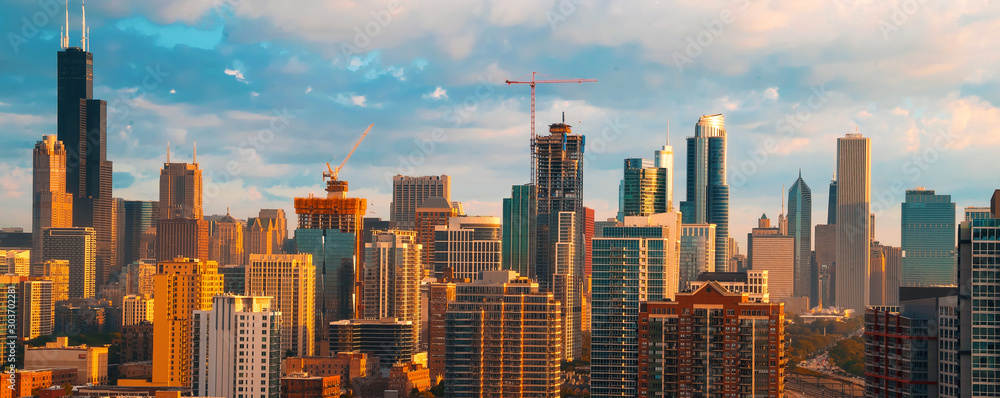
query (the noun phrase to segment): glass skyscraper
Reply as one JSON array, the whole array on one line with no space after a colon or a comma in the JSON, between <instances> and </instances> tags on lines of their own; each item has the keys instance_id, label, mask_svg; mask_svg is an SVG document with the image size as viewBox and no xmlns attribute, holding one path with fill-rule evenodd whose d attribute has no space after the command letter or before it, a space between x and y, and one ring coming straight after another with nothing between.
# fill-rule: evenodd
<instances>
[{"instance_id":1,"label":"glass skyscraper","mask_svg":"<svg viewBox=\"0 0 1000 398\"><path fill-rule=\"evenodd\" d=\"M623 216L647 216L653 214L667 212L671 210L668 187L668 169L664 167L655 167L652 161L639 158L624 159L624 177L622 185L622 208Z\"/></svg>"},{"instance_id":2,"label":"glass skyscraper","mask_svg":"<svg viewBox=\"0 0 1000 398\"><path fill-rule=\"evenodd\" d=\"M315 278L317 287L315 311L319 330L324 330L329 322L355 318L355 304L354 289L356 277L355 273L357 258L355 258L357 238L355 233L345 233L337 229L310 229L300 228L295 231L296 252L304 254L311 254L316 271Z\"/></svg>"},{"instance_id":3,"label":"glass skyscraper","mask_svg":"<svg viewBox=\"0 0 1000 398\"><path fill-rule=\"evenodd\" d=\"M532 233L534 220L533 214L534 206L534 190L531 184L512 186L511 198L503 198L503 205L501 263L502 269L515 271L524 276L534 276L534 270L531 264L531 246L534 242Z\"/></svg>"},{"instance_id":4,"label":"glass skyscraper","mask_svg":"<svg viewBox=\"0 0 1000 398\"><path fill-rule=\"evenodd\" d=\"M956 274L955 252L956 236L956 206L949 195L937 195L934 190L927 190L921 187L913 190L907 190L901 212L901 246L904 253L902 261L902 286L935 286L954 285Z\"/></svg>"},{"instance_id":5,"label":"glass skyscraper","mask_svg":"<svg viewBox=\"0 0 1000 398\"><path fill-rule=\"evenodd\" d=\"M604 227L602 237L593 239L592 309L591 372L591 393L593 397L610 397L637 396L638 358L637 332L639 311L641 302L672 300L677 291L678 279L678 253L680 245L681 219L675 211L646 217L626 217L624 226Z\"/></svg>"},{"instance_id":6,"label":"glass skyscraper","mask_svg":"<svg viewBox=\"0 0 1000 398\"><path fill-rule=\"evenodd\" d=\"M723 114L701 116L695 128L695 137L687 137L687 156L686 199L680 205L684 224L716 224L716 232L715 267L717 271L727 270L730 257L727 244L729 237L728 229L729 223L729 188L726 175L726 161L727 141Z\"/></svg>"},{"instance_id":7,"label":"glass skyscraper","mask_svg":"<svg viewBox=\"0 0 1000 398\"><path fill-rule=\"evenodd\" d=\"M795 239L794 258L795 262L794 275L794 297L809 296L811 304L818 302L818 297L813 294L812 279L812 222L811 213L812 209L811 190L802 178L800 170L798 178L793 184L788 193L787 233Z\"/></svg>"}]
</instances>

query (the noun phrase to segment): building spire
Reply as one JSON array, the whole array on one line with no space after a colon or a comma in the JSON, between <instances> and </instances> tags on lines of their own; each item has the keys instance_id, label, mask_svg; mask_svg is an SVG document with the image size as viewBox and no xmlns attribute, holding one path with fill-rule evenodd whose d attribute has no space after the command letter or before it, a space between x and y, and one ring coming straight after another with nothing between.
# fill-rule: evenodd
<instances>
[{"instance_id":1,"label":"building spire","mask_svg":"<svg viewBox=\"0 0 1000 398\"><path fill-rule=\"evenodd\" d=\"M170 163L170 145L168 140L167 142L167 159L166 163Z\"/></svg>"},{"instance_id":2,"label":"building spire","mask_svg":"<svg viewBox=\"0 0 1000 398\"><path fill-rule=\"evenodd\" d=\"M782 189L780 198L781 202L781 213L779 214L785 214L785 201L784 196L785 198L785 191L783 183L782 185Z\"/></svg>"},{"instance_id":3,"label":"building spire","mask_svg":"<svg viewBox=\"0 0 1000 398\"><path fill-rule=\"evenodd\" d=\"M81 0L82 20L81 44L81 47L85 52L88 51L88 43L86 22L85 9L85 0Z\"/></svg>"},{"instance_id":4,"label":"building spire","mask_svg":"<svg viewBox=\"0 0 1000 398\"><path fill-rule=\"evenodd\" d=\"M197 148L196 141L194 142L193 151L193 159L192 163L195 164L197 164L197 152L196 154Z\"/></svg>"},{"instance_id":5,"label":"building spire","mask_svg":"<svg viewBox=\"0 0 1000 398\"><path fill-rule=\"evenodd\" d=\"M68 13L68 0L65 0L65 20L64 24L62 28L62 32L60 45L63 50L69 47L69 37L68 30L69 32Z\"/></svg>"}]
</instances>

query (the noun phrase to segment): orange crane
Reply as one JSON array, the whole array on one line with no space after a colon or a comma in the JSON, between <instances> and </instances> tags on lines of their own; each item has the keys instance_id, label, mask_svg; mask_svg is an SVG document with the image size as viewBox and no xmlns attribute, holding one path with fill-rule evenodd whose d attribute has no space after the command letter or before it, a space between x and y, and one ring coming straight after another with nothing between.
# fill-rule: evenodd
<instances>
[{"instance_id":1,"label":"orange crane","mask_svg":"<svg viewBox=\"0 0 1000 398\"><path fill-rule=\"evenodd\" d=\"M328 170L323 173L323 179L328 181L326 191L330 193L337 192L347 192L347 182L338 180L339 173L357 148L372 128L374 124L371 124L359 138L354 146L345 157L339 166L335 169L331 168L330 163L326 163Z\"/></svg>"},{"instance_id":2,"label":"orange crane","mask_svg":"<svg viewBox=\"0 0 1000 398\"><path fill-rule=\"evenodd\" d=\"M535 119L535 88L536 84L569 83L578 83L591 82L596 83L598 79L549 79L537 80L536 76L539 72L532 72L530 81L526 80L522 81L516 81L505 79L505 83L509 85L514 84L528 84L530 88L531 140L530 146L531 152L531 182L534 186L536 177L537 160L535 148L536 144Z\"/></svg>"}]
</instances>

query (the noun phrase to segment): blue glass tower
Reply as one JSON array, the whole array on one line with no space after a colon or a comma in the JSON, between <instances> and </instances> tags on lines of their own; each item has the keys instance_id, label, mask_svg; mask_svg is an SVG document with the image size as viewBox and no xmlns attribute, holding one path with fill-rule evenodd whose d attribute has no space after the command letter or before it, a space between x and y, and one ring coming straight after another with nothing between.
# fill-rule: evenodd
<instances>
[{"instance_id":1,"label":"blue glass tower","mask_svg":"<svg viewBox=\"0 0 1000 398\"><path fill-rule=\"evenodd\" d=\"M787 220L788 224L787 233L795 239L794 259L795 263L794 274L794 297L810 296L810 303L818 303L818 297L813 294L816 288L813 284L811 252L812 251L811 240L812 222L811 217L812 205L810 188L801 177L801 170L798 177L788 192L788 213Z\"/></svg>"},{"instance_id":2,"label":"blue glass tower","mask_svg":"<svg viewBox=\"0 0 1000 398\"><path fill-rule=\"evenodd\" d=\"M696 125L695 136L687 138L687 154L686 199L680 205L684 224L716 224L715 270L720 271L727 270L730 256L728 252L729 189L726 174L726 159L727 141L723 114L702 116Z\"/></svg>"},{"instance_id":3,"label":"blue glass tower","mask_svg":"<svg viewBox=\"0 0 1000 398\"><path fill-rule=\"evenodd\" d=\"M317 298L317 306L315 310L320 326L325 327L329 322L355 318L355 302L353 297L355 281L355 246L357 241L355 233L345 233L337 229L310 229L300 228L295 231L295 240L297 252L311 254L316 268Z\"/></svg>"},{"instance_id":4,"label":"blue glass tower","mask_svg":"<svg viewBox=\"0 0 1000 398\"><path fill-rule=\"evenodd\" d=\"M524 276L534 275L534 270L531 265L532 245L534 241L533 229L534 219L534 209L535 203L533 186L529 184L513 186L511 198L503 198L503 204L501 269L515 271Z\"/></svg>"},{"instance_id":5,"label":"blue glass tower","mask_svg":"<svg viewBox=\"0 0 1000 398\"><path fill-rule=\"evenodd\" d=\"M936 195L934 190L927 190L923 188L907 190L901 213L901 246L904 253L902 261L902 286L933 286L954 285L956 281L955 247L956 243L956 205L951 200L950 195Z\"/></svg>"}]
</instances>

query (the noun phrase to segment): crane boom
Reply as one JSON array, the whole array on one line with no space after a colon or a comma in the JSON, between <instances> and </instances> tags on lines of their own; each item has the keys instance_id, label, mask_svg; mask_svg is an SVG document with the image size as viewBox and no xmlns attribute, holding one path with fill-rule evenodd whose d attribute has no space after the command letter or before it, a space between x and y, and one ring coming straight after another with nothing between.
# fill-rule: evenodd
<instances>
[{"instance_id":1,"label":"crane boom","mask_svg":"<svg viewBox=\"0 0 1000 398\"><path fill-rule=\"evenodd\" d=\"M345 157L341 164L335 169L332 169L328 161L327 165L328 171L323 173L323 178L328 178L332 181L337 181L338 179L339 173L342 169L363 140L372 128L374 124L368 125L368 127L359 138L353 147Z\"/></svg>"},{"instance_id":2,"label":"crane boom","mask_svg":"<svg viewBox=\"0 0 1000 398\"><path fill-rule=\"evenodd\" d=\"M531 154L531 183L535 186L537 164L537 160L535 152L536 139L535 124L535 89L537 84L570 83L597 83L598 79L547 79L537 80L535 77L539 72L531 72L531 80L518 81L505 79L505 83L509 85L516 84L529 84L530 90L531 138L530 146Z\"/></svg>"}]
</instances>

